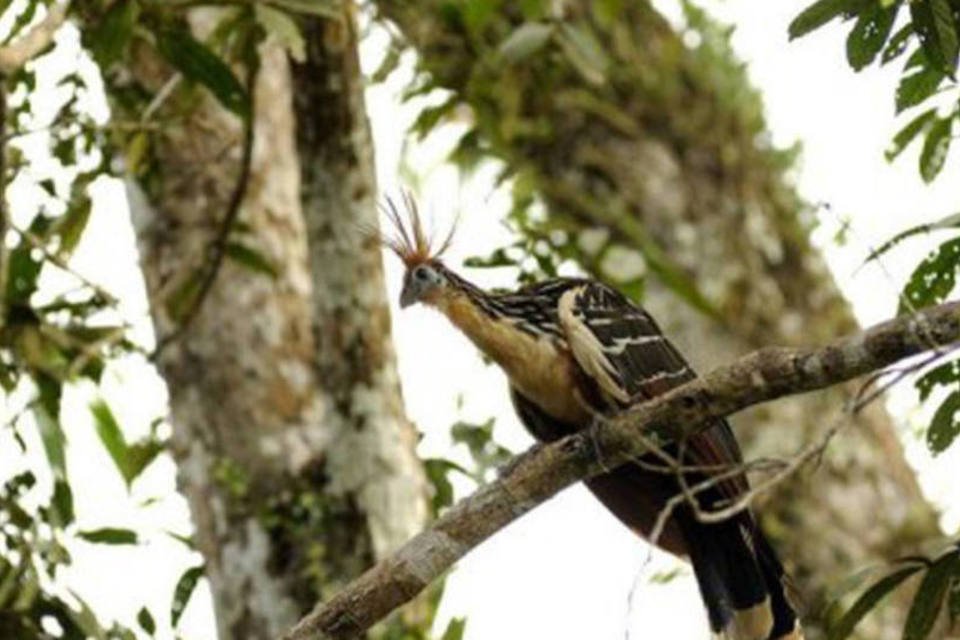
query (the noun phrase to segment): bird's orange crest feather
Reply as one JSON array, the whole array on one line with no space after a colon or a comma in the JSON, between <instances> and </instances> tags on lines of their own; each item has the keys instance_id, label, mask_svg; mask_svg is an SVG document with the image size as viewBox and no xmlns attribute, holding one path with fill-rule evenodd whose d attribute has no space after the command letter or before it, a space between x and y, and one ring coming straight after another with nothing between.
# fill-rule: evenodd
<instances>
[{"instance_id":1,"label":"bird's orange crest feather","mask_svg":"<svg viewBox=\"0 0 960 640\"><path fill-rule=\"evenodd\" d=\"M392 198L388 197L379 205L393 230L379 234L380 241L402 260L408 268L438 258L450 247L456 227L455 223L442 242L434 249L433 238L426 233L416 202L409 191L402 191L402 205L406 212L406 216L402 215L396 201Z\"/></svg>"}]
</instances>

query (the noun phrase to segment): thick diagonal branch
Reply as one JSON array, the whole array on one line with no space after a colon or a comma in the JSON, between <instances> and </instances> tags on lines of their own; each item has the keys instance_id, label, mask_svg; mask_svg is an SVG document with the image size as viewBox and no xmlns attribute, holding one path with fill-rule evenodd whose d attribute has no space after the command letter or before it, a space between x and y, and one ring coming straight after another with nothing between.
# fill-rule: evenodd
<instances>
[{"instance_id":1,"label":"thick diagonal branch","mask_svg":"<svg viewBox=\"0 0 960 640\"><path fill-rule=\"evenodd\" d=\"M903 359L960 340L960 302L952 302L910 316L892 320L818 348L766 348L753 353L585 431L541 447L522 456L506 474L455 505L427 529L413 538L393 555L377 564L330 600L321 604L286 635L286 640L328 640L354 638L430 584L470 550L514 520L568 486L639 455L649 448L688 437L715 419L765 401L832 386L881 369Z\"/></svg>"}]
</instances>

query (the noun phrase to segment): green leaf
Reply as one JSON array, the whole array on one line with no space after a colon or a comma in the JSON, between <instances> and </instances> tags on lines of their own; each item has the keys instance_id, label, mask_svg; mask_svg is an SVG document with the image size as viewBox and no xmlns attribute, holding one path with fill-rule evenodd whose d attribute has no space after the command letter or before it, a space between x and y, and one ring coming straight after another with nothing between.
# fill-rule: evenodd
<instances>
[{"instance_id":1,"label":"green leaf","mask_svg":"<svg viewBox=\"0 0 960 640\"><path fill-rule=\"evenodd\" d=\"M8 278L4 295L8 305L27 304L32 294L36 291L38 278L42 268L42 263L34 258L31 245L24 240L13 250L8 255Z\"/></svg>"},{"instance_id":2,"label":"green leaf","mask_svg":"<svg viewBox=\"0 0 960 640\"><path fill-rule=\"evenodd\" d=\"M883 50L881 57L881 64L885 65L897 58L905 52L914 33L912 24L908 23L900 28L889 40Z\"/></svg>"},{"instance_id":3,"label":"green leaf","mask_svg":"<svg viewBox=\"0 0 960 640\"><path fill-rule=\"evenodd\" d=\"M899 8L899 3L889 7L884 7L877 2L872 7L863 11L858 18L846 41L846 51L849 64L856 71L860 71L874 60L883 47L890 33Z\"/></svg>"},{"instance_id":4,"label":"green leaf","mask_svg":"<svg viewBox=\"0 0 960 640\"><path fill-rule=\"evenodd\" d=\"M402 50L396 43L390 42L378 66L370 76L370 81L375 84L383 83L399 66L401 59Z\"/></svg>"},{"instance_id":5,"label":"green leaf","mask_svg":"<svg viewBox=\"0 0 960 640\"><path fill-rule=\"evenodd\" d=\"M438 458L424 459L424 467L427 477L433 488L433 492L431 502L434 515L438 515L441 510L453 504L454 494L453 486L449 479L449 472L458 471L469 477L470 475L466 470L450 460Z\"/></svg>"},{"instance_id":6,"label":"green leaf","mask_svg":"<svg viewBox=\"0 0 960 640\"><path fill-rule=\"evenodd\" d=\"M76 610L71 607L67 609L73 621L83 632L82 638L93 640L107 640L107 634L99 622L96 615L88 603L77 594L71 591L71 595L79 603L79 610Z\"/></svg>"},{"instance_id":7,"label":"green leaf","mask_svg":"<svg viewBox=\"0 0 960 640\"><path fill-rule=\"evenodd\" d=\"M892 162L910 143L914 138L927 129L930 123L936 117L936 109L932 108L923 112L914 118L895 135L890 146L885 152L885 157L888 162Z\"/></svg>"},{"instance_id":8,"label":"green leaf","mask_svg":"<svg viewBox=\"0 0 960 640\"><path fill-rule=\"evenodd\" d=\"M23 29L32 22L40 2L33 0L27 4L26 7L21 8L8 32L5 35L2 45L7 45L22 32Z\"/></svg>"},{"instance_id":9,"label":"green leaf","mask_svg":"<svg viewBox=\"0 0 960 640\"><path fill-rule=\"evenodd\" d=\"M138 543L138 537L135 531L122 528L117 528L105 527L92 530L79 531L77 534L78 537L89 542L99 544L122 545L133 545Z\"/></svg>"},{"instance_id":10,"label":"green leaf","mask_svg":"<svg viewBox=\"0 0 960 640\"><path fill-rule=\"evenodd\" d=\"M303 62L306 56L304 39L300 28L296 21L286 12L273 8L266 4L259 3L254 6L255 13L257 21L269 35L274 37L288 52L293 59L298 62Z\"/></svg>"},{"instance_id":11,"label":"green leaf","mask_svg":"<svg viewBox=\"0 0 960 640\"><path fill-rule=\"evenodd\" d=\"M600 85L605 81L607 70L610 65L610 61L602 45L588 24L584 22L575 24L563 22L558 33L558 42L565 55L572 65L589 84Z\"/></svg>"},{"instance_id":12,"label":"green leaf","mask_svg":"<svg viewBox=\"0 0 960 640\"><path fill-rule=\"evenodd\" d=\"M225 250L226 256L240 265L245 267L252 271L266 275L276 279L278 272L271 262L261 253L257 250L242 243L234 241L227 243Z\"/></svg>"},{"instance_id":13,"label":"green leaf","mask_svg":"<svg viewBox=\"0 0 960 640\"><path fill-rule=\"evenodd\" d=\"M960 572L956 572L953 576L947 597L948 601L948 613L951 629L954 629L960 619Z\"/></svg>"},{"instance_id":14,"label":"green leaf","mask_svg":"<svg viewBox=\"0 0 960 640\"><path fill-rule=\"evenodd\" d=\"M171 608L171 627L176 628L181 617L194 591L198 581L202 577L204 570L203 564L188 569L182 574L174 589L173 598Z\"/></svg>"},{"instance_id":15,"label":"green leaf","mask_svg":"<svg viewBox=\"0 0 960 640\"><path fill-rule=\"evenodd\" d=\"M167 312L175 322L179 322L183 320L188 312L192 309L195 302L201 291L203 280L203 275L201 269L195 269L187 274L185 278L170 295L165 302L165 307Z\"/></svg>"},{"instance_id":16,"label":"green leaf","mask_svg":"<svg viewBox=\"0 0 960 640\"><path fill-rule=\"evenodd\" d=\"M15 500L2 500L0 504L8 523L13 526L20 529L29 529L34 523L33 517Z\"/></svg>"},{"instance_id":17,"label":"green leaf","mask_svg":"<svg viewBox=\"0 0 960 640\"><path fill-rule=\"evenodd\" d=\"M955 287L957 271L960 267L960 237L947 241L925 258L915 269L903 290L898 310L899 315L945 301Z\"/></svg>"},{"instance_id":18,"label":"green leaf","mask_svg":"<svg viewBox=\"0 0 960 640\"><path fill-rule=\"evenodd\" d=\"M924 181L928 183L932 182L943 169L952 139L952 130L953 116L946 118L938 118L928 131L921 152L919 159L920 174Z\"/></svg>"},{"instance_id":19,"label":"green leaf","mask_svg":"<svg viewBox=\"0 0 960 640\"><path fill-rule=\"evenodd\" d=\"M56 253L63 257L70 257L78 244L89 221L92 208L91 199L85 194L72 201L69 208L65 213L56 223L55 228L60 237L60 242Z\"/></svg>"},{"instance_id":20,"label":"green leaf","mask_svg":"<svg viewBox=\"0 0 960 640\"><path fill-rule=\"evenodd\" d=\"M508 266L517 266L517 261L509 256L506 249L502 247L495 250L488 256L471 256L464 260L464 265L473 268L492 268Z\"/></svg>"},{"instance_id":21,"label":"green leaf","mask_svg":"<svg viewBox=\"0 0 960 640\"><path fill-rule=\"evenodd\" d=\"M553 25L539 22L526 22L515 29L509 36L501 42L497 50L500 57L506 63L511 64L519 62L529 57L543 48L550 39L555 30Z\"/></svg>"},{"instance_id":22,"label":"green leaf","mask_svg":"<svg viewBox=\"0 0 960 640\"><path fill-rule=\"evenodd\" d=\"M89 405L95 420L95 425L98 436L117 468L126 479L124 472L125 463L128 450L127 443L120 427L108 405L102 400L97 399Z\"/></svg>"},{"instance_id":23,"label":"green leaf","mask_svg":"<svg viewBox=\"0 0 960 640\"><path fill-rule=\"evenodd\" d=\"M929 233L934 231L960 227L960 213L956 213L945 217L935 222L916 226L899 233L871 252L864 261L865 263L876 259L887 252L906 239L915 235L922 233Z\"/></svg>"},{"instance_id":24,"label":"green leaf","mask_svg":"<svg viewBox=\"0 0 960 640\"><path fill-rule=\"evenodd\" d=\"M56 480L54 483L54 490L51 500L51 504L59 526L62 529L74 521L75 515L72 491L66 480Z\"/></svg>"},{"instance_id":25,"label":"green leaf","mask_svg":"<svg viewBox=\"0 0 960 640\"><path fill-rule=\"evenodd\" d=\"M926 437L927 445L932 454L937 455L948 449L960 433L960 392L954 390L938 407L927 430Z\"/></svg>"},{"instance_id":26,"label":"green leaf","mask_svg":"<svg viewBox=\"0 0 960 640\"><path fill-rule=\"evenodd\" d=\"M493 434L495 419L491 418L480 424L472 424L461 421L451 426L451 436L454 443L466 445L474 462L474 472L470 474L478 483L483 483L486 472L491 469L507 463L511 457L511 452L497 443L494 439Z\"/></svg>"},{"instance_id":27,"label":"green leaf","mask_svg":"<svg viewBox=\"0 0 960 640\"><path fill-rule=\"evenodd\" d=\"M948 588L950 579L960 570L960 550L954 548L934 562L927 571L917 590L906 620L903 640L924 640L929 637L944 601L944 597Z\"/></svg>"},{"instance_id":28,"label":"green leaf","mask_svg":"<svg viewBox=\"0 0 960 640\"><path fill-rule=\"evenodd\" d=\"M955 360L938 366L928 371L918 378L914 384L915 387L918 391L919 397L921 402L927 400L936 387L950 387L960 383L960 360Z\"/></svg>"},{"instance_id":29,"label":"green leaf","mask_svg":"<svg viewBox=\"0 0 960 640\"><path fill-rule=\"evenodd\" d=\"M452 96L440 104L426 107L422 109L417 118L410 128L411 131L417 134L418 140L422 141L424 137L433 131L441 120L453 112L459 101L456 95L450 95Z\"/></svg>"},{"instance_id":30,"label":"green leaf","mask_svg":"<svg viewBox=\"0 0 960 640\"><path fill-rule=\"evenodd\" d=\"M462 640L466 625L466 619L454 617L450 620L442 636L441 640Z\"/></svg>"},{"instance_id":31,"label":"green leaf","mask_svg":"<svg viewBox=\"0 0 960 640\"><path fill-rule=\"evenodd\" d=\"M210 90L223 106L242 117L249 116L249 99L243 87L228 65L204 44L195 39L188 29L176 26L166 26L156 32L157 47L160 54L187 79L197 82Z\"/></svg>"},{"instance_id":32,"label":"green leaf","mask_svg":"<svg viewBox=\"0 0 960 640\"><path fill-rule=\"evenodd\" d=\"M827 640L844 640L850 636L859 622L884 598L908 578L924 568L924 564L915 564L898 569L882 578L868 588L855 602L851 607L836 623L832 624L828 630Z\"/></svg>"},{"instance_id":33,"label":"green leaf","mask_svg":"<svg viewBox=\"0 0 960 640\"><path fill-rule=\"evenodd\" d=\"M915 0L909 3L914 29L920 37L921 45L931 65L942 73L952 76L956 68L959 46L955 25L955 21L949 0Z\"/></svg>"},{"instance_id":34,"label":"green leaf","mask_svg":"<svg viewBox=\"0 0 960 640\"><path fill-rule=\"evenodd\" d=\"M135 0L116 0L106 12L99 22L95 23L93 29L85 33L84 41L99 66L105 71L122 58L132 37L140 12L139 2Z\"/></svg>"},{"instance_id":35,"label":"green leaf","mask_svg":"<svg viewBox=\"0 0 960 640\"><path fill-rule=\"evenodd\" d=\"M133 482L163 449L163 443L151 435L131 445L127 443L120 426L108 405L102 400L98 399L91 403L90 409L94 417L97 434L121 475L128 489Z\"/></svg>"},{"instance_id":36,"label":"green leaf","mask_svg":"<svg viewBox=\"0 0 960 640\"><path fill-rule=\"evenodd\" d=\"M165 448L164 444L154 436L149 436L128 446L125 465L122 471L124 478L127 482L128 486L150 465Z\"/></svg>"},{"instance_id":37,"label":"green leaf","mask_svg":"<svg viewBox=\"0 0 960 640\"><path fill-rule=\"evenodd\" d=\"M141 607L137 615L137 621L140 627L149 635L154 635L156 630L156 623L150 611L145 607Z\"/></svg>"},{"instance_id":38,"label":"green leaf","mask_svg":"<svg viewBox=\"0 0 960 640\"><path fill-rule=\"evenodd\" d=\"M788 33L791 40L800 37L804 36L845 13L853 3L849 0L818 0L804 10L793 19L788 27Z\"/></svg>"},{"instance_id":39,"label":"green leaf","mask_svg":"<svg viewBox=\"0 0 960 640\"><path fill-rule=\"evenodd\" d=\"M65 453L66 437L59 420L62 385L59 381L42 374L35 379L39 393L39 401L33 405L33 412L43 447L54 477L59 480L64 480L66 476L66 460Z\"/></svg>"},{"instance_id":40,"label":"green leaf","mask_svg":"<svg viewBox=\"0 0 960 640\"><path fill-rule=\"evenodd\" d=\"M176 540L191 550L196 550L196 546L192 537L193 536L181 534L169 530L164 532L173 539Z\"/></svg>"},{"instance_id":41,"label":"green leaf","mask_svg":"<svg viewBox=\"0 0 960 640\"><path fill-rule=\"evenodd\" d=\"M936 69L921 67L912 73L902 76L895 93L896 114L908 108L921 103L936 92L945 76L942 72Z\"/></svg>"}]
</instances>

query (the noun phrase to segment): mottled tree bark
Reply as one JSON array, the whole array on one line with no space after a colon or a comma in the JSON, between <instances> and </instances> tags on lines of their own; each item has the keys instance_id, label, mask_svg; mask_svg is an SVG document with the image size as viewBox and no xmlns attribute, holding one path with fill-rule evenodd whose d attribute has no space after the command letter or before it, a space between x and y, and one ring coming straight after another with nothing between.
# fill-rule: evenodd
<instances>
[{"instance_id":1,"label":"mottled tree bark","mask_svg":"<svg viewBox=\"0 0 960 640\"><path fill-rule=\"evenodd\" d=\"M305 23L306 62L294 66L293 79L298 148L301 166L301 199L306 226L313 286L314 332L319 347L319 376L337 411L325 421L333 436L328 461L340 486L356 495L360 506L368 515L372 546L378 558L418 531L426 519L424 480L414 452L415 430L405 421L397 376L379 241L370 231L378 226L372 140L365 111L353 2L344 2L344 20L313 20Z\"/></svg>"},{"instance_id":2,"label":"mottled tree bark","mask_svg":"<svg viewBox=\"0 0 960 640\"><path fill-rule=\"evenodd\" d=\"M375 221L373 167L355 56L351 14L338 21L311 20L308 27L324 34L326 49L311 47L307 73L293 78L285 52L270 41L260 47L261 67L256 84L252 171L232 238L256 249L278 273L272 278L227 258L193 322L161 351L157 363L169 389L179 484L189 502L213 595L220 638L275 638L309 608L423 527L427 517L425 480L414 452L415 432L404 415L391 343L379 249L375 243L357 241L356 220ZM156 115L172 117L149 139L151 165L131 187L131 203L156 333L161 339L178 330L177 299L206 259L240 172L243 126L209 95L175 89ZM140 84L155 95L175 75L147 44L136 43L125 82ZM217 12L197 9L189 14L194 31L204 35L215 23ZM334 113L352 127L304 122L309 113Z\"/></svg>"},{"instance_id":3,"label":"mottled tree bark","mask_svg":"<svg viewBox=\"0 0 960 640\"><path fill-rule=\"evenodd\" d=\"M708 368L761 345L811 343L850 331L856 325L848 306L810 242L808 211L785 175L793 158L770 147L760 102L730 50L725 31L694 15L691 27L698 38L685 41L645 2L505 3L491 15L458 13L442 2L377 1L379 12L394 21L418 54L426 85L453 91L453 102L469 106L476 126L469 151L502 160L524 189L531 188L548 207L551 225L570 231L582 262L603 277L611 278L609 262L577 243L582 231L601 229L609 233L606 245L640 249L657 277L648 280L645 303L699 368ZM761 505L764 523L798 580L815 615L828 585L862 567L911 551L918 540L937 535L935 519L905 461L895 429L880 405L863 412L814 473L790 483ZM847 391L837 390L761 407L737 418L735 427L750 454L785 454L812 440L828 423L840 419ZM502 46L525 20L547 26L549 35L538 41L530 30L524 43L536 51L519 54L519 37L508 51ZM676 294L686 278L716 311L717 319L693 309ZM890 611L886 623L877 616L867 638L896 636L900 612Z\"/></svg>"}]
</instances>

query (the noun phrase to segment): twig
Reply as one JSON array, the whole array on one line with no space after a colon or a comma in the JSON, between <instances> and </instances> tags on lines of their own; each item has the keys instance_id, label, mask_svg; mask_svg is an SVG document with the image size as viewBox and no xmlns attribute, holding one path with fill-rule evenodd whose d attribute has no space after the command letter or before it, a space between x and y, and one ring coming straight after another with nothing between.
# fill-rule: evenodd
<instances>
[{"instance_id":1,"label":"twig","mask_svg":"<svg viewBox=\"0 0 960 640\"><path fill-rule=\"evenodd\" d=\"M52 5L44 18L22 37L12 43L0 48L0 73L9 74L16 71L50 45L57 31L65 20L69 3Z\"/></svg>"},{"instance_id":2,"label":"twig","mask_svg":"<svg viewBox=\"0 0 960 640\"><path fill-rule=\"evenodd\" d=\"M68 263L63 257L48 249L43 240L28 230L13 225L9 227L34 249L41 252L46 260L72 276L85 286L90 289L107 304L111 306L117 306L120 302L113 294L74 269Z\"/></svg>"},{"instance_id":3,"label":"twig","mask_svg":"<svg viewBox=\"0 0 960 640\"><path fill-rule=\"evenodd\" d=\"M620 414L586 432L576 433L525 455L502 476L456 504L430 526L313 611L284 637L288 640L337 640L357 637L398 606L410 600L479 543L569 485L602 472L598 453L607 465L617 465L643 454L647 449L636 436L640 432L660 446L671 441L681 441L709 426L713 421L758 403L840 384L928 350L932 339L934 346L949 345L960 340L960 302L936 306L913 316L901 317L818 348L767 348L756 352Z\"/></svg>"},{"instance_id":4,"label":"twig","mask_svg":"<svg viewBox=\"0 0 960 640\"><path fill-rule=\"evenodd\" d=\"M178 85L183 77L181 73L176 72L169 78L155 95L151 101L141 114L140 120L144 123L148 121L152 116L162 105Z\"/></svg>"},{"instance_id":5,"label":"twig","mask_svg":"<svg viewBox=\"0 0 960 640\"><path fill-rule=\"evenodd\" d=\"M852 399L844 408L842 414L824 433L816 443L802 447L799 452L788 459L781 461L770 477L756 484L723 508L707 510L701 508L694 497L724 480L761 467L756 462L764 462L764 467L768 461L754 461L714 471L714 475L691 487L686 484L683 474L697 468L679 466L669 470L677 473L683 492L671 498L660 512L649 537L652 544L656 544L673 512L683 503L688 503L698 521L709 523L720 522L749 507L757 496L771 489L791 476L806 464L815 459L819 460L834 437L844 428L850 424L849 419L855 416L864 408L905 378L955 351L958 346L954 345L948 349L935 348L929 356L905 366L871 373ZM871 390L875 382L883 376L892 374L893 378ZM920 327L921 337L928 338Z\"/></svg>"},{"instance_id":6,"label":"twig","mask_svg":"<svg viewBox=\"0 0 960 640\"><path fill-rule=\"evenodd\" d=\"M224 215L216 236L208 247L205 264L197 294L193 296L179 323L171 333L158 340L156 347L150 357L150 361L155 361L164 349L183 335L194 320L215 282L225 258L230 233L238 217L247 192L252 168L252 160L254 141L255 109L254 99L256 79L260 66L248 61L246 80L246 87L250 102L250 107L243 120L243 134L242 149L239 172Z\"/></svg>"}]
</instances>

